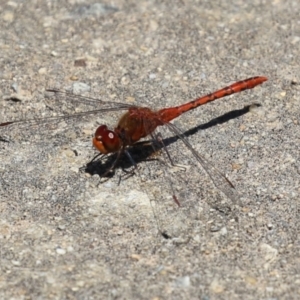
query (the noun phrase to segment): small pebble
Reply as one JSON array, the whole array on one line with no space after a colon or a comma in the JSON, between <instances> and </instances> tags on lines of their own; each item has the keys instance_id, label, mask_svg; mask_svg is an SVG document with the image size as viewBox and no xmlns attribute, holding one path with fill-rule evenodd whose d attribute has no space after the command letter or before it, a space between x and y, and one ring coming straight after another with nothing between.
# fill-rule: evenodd
<instances>
[{"instance_id":1,"label":"small pebble","mask_svg":"<svg viewBox=\"0 0 300 300\"><path fill-rule=\"evenodd\" d=\"M18 85L15 81L11 86L11 88L15 91L13 92L18 93L19 90Z\"/></svg>"},{"instance_id":2,"label":"small pebble","mask_svg":"<svg viewBox=\"0 0 300 300\"><path fill-rule=\"evenodd\" d=\"M90 86L82 82L76 82L74 83L73 84L73 93L77 94L81 94L85 92L89 92L91 88L90 87Z\"/></svg>"},{"instance_id":3,"label":"small pebble","mask_svg":"<svg viewBox=\"0 0 300 300\"><path fill-rule=\"evenodd\" d=\"M57 254L64 255L66 252L66 250L59 247L57 248L56 249Z\"/></svg>"},{"instance_id":4,"label":"small pebble","mask_svg":"<svg viewBox=\"0 0 300 300\"><path fill-rule=\"evenodd\" d=\"M74 62L74 66L79 67L86 67L87 65L86 60L83 58L79 58L81 59L76 59Z\"/></svg>"},{"instance_id":5,"label":"small pebble","mask_svg":"<svg viewBox=\"0 0 300 300\"><path fill-rule=\"evenodd\" d=\"M176 280L177 285L181 287L189 287L191 283L190 281L190 277L188 276L183 276L185 277L181 277Z\"/></svg>"}]
</instances>

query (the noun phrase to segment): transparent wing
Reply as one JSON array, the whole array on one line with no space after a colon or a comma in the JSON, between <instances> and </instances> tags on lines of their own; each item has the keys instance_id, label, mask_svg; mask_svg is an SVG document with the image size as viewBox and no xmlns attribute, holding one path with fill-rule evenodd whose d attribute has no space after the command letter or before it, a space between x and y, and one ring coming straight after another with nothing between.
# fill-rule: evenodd
<instances>
[{"instance_id":1,"label":"transparent wing","mask_svg":"<svg viewBox=\"0 0 300 300\"><path fill-rule=\"evenodd\" d=\"M8 121L0 123L0 136L6 135L10 135L13 128L25 135L28 133L39 134L45 134L45 131L58 129L61 130L79 123L85 120L90 121L92 116L96 116L100 119L104 114L112 113L127 110L133 105L117 102L103 101L99 99L78 95L70 92L51 89L53 90L47 90L44 100L44 106L43 117L35 117L36 113L36 107L32 106L28 108L22 107L15 114L22 116L19 120ZM19 107L16 104L15 107Z\"/></svg>"},{"instance_id":2,"label":"transparent wing","mask_svg":"<svg viewBox=\"0 0 300 300\"><path fill-rule=\"evenodd\" d=\"M7 126L11 124L20 124L17 126L28 126L37 124L41 124L52 123L62 119L65 120L77 118L78 119L105 112L114 111L128 110L132 106L124 103L116 102L103 101L99 99L74 94L70 92L65 91L53 90L47 90L48 94L45 99L49 100L47 103L49 109L54 111L58 111L61 115L57 115L44 117L40 118L40 117L28 119L24 119L13 121L9 121L1 123L0 122L0 126Z\"/></svg>"},{"instance_id":3,"label":"transparent wing","mask_svg":"<svg viewBox=\"0 0 300 300\"><path fill-rule=\"evenodd\" d=\"M159 230L165 237L180 238L180 242L185 242L191 237L221 230L225 226L229 220L234 218L234 206L237 201L238 196L233 186L227 178L211 163L197 152L191 145L180 129L172 124L166 124L151 134L151 140L152 154L148 157L148 161L139 164L139 174L141 178L141 182L142 190L146 192L150 200L154 214Z\"/></svg>"},{"instance_id":4,"label":"transparent wing","mask_svg":"<svg viewBox=\"0 0 300 300\"><path fill-rule=\"evenodd\" d=\"M74 105L77 105L82 104L97 107L100 109L107 110L112 110L127 109L133 106L131 105L120 102L108 101L104 101L96 98L75 94L71 92L54 89L47 89L46 92L53 93L58 99L63 100Z\"/></svg>"},{"instance_id":5,"label":"transparent wing","mask_svg":"<svg viewBox=\"0 0 300 300\"><path fill-rule=\"evenodd\" d=\"M169 127L172 132L178 136L200 164L209 176L212 181L216 187L218 189L224 193L234 204L238 204L239 198L234 186L225 175L218 170L214 165L205 158L198 153L191 145L188 140L184 135L184 134L178 127L171 123L164 124Z\"/></svg>"}]
</instances>

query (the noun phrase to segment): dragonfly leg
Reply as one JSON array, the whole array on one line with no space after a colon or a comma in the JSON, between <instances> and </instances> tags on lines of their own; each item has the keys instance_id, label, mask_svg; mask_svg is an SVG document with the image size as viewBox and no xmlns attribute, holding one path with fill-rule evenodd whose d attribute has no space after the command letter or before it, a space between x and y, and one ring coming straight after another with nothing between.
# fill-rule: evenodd
<instances>
[{"instance_id":1,"label":"dragonfly leg","mask_svg":"<svg viewBox=\"0 0 300 300\"><path fill-rule=\"evenodd\" d=\"M92 160L87 164L89 164L96 160L96 158L98 158L100 156L105 156L101 153L98 153L98 154L94 156Z\"/></svg>"},{"instance_id":2,"label":"dragonfly leg","mask_svg":"<svg viewBox=\"0 0 300 300\"><path fill-rule=\"evenodd\" d=\"M124 152L124 148L122 148L117 152L117 156L113 163L104 173L104 174L101 175L101 177L106 177L109 173L115 169L116 165L118 162L122 153Z\"/></svg>"},{"instance_id":3,"label":"dragonfly leg","mask_svg":"<svg viewBox=\"0 0 300 300\"><path fill-rule=\"evenodd\" d=\"M138 169L138 167L136 163L133 158L127 150L124 150L124 152L129 159L133 167L128 171L129 170L127 170L123 167L122 166L122 170L125 174L124 176L120 176L119 182L120 184L121 178L126 179L134 175L135 175L135 171L139 170Z\"/></svg>"},{"instance_id":4,"label":"dragonfly leg","mask_svg":"<svg viewBox=\"0 0 300 300\"><path fill-rule=\"evenodd\" d=\"M185 167L181 165L179 165L175 163L174 162L168 150L168 149L163 140L163 138L160 132L159 132L155 135L154 139L160 144L160 148L164 149L164 150L166 153L170 162L172 167L178 167L182 169L184 171L186 171L186 167Z\"/></svg>"}]
</instances>

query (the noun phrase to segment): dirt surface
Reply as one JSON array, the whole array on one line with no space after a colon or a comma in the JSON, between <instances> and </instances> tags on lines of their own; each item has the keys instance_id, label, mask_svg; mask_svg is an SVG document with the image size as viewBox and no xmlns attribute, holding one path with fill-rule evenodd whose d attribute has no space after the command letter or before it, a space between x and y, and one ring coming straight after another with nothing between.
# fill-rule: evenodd
<instances>
[{"instance_id":1,"label":"dirt surface","mask_svg":"<svg viewBox=\"0 0 300 300\"><path fill-rule=\"evenodd\" d=\"M59 98L45 91L48 87L68 90L102 100L160 108L178 105L237 81L258 75L266 76L269 80L256 88L219 100L187 113L173 122L184 131L194 149L230 178L236 188L237 202L222 196L182 142L170 138L170 153L176 162L184 167L172 167L160 152L144 156L139 151L133 155L139 169L134 176L124 179L124 171L128 166L125 157L112 177L103 182L96 173L104 167L99 163L93 171L86 170L86 165L96 153L91 144L92 134L99 124L109 124L113 129L121 113L91 115L74 123L70 120L38 126L14 125L0 128L0 299L299 299L300 289L299 195L300 191L300 99L300 5L298 1L109 1L104 2L80 1L33 1L0 1L0 122L94 109L94 103L75 103L70 99ZM172 196L174 192L182 206L178 208ZM163 138L173 137L162 128Z\"/></svg>"}]
</instances>

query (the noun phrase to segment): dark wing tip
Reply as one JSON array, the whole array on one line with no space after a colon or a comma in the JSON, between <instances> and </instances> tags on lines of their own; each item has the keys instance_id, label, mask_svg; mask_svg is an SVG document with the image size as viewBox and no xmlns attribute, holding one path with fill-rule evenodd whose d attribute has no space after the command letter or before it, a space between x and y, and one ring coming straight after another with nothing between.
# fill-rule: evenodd
<instances>
[{"instance_id":1,"label":"dark wing tip","mask_svg":"<svg viewBox=\"0 0 300 300\"><path fill-rule=\"evenodd\" d=\"M47 89L44 91L49 92L55 92L53 93L61 92L57 89Z\"/></svg>"},{"instance_id":2,"label":"dark wing tip","mask_svg":"<svg viewBox=\"0 0 300 300\"><path fill-rule=\"evenodd\" d=\"M7 126L14 123L15 122L12 121L8 122L0 123L0 126Z\"/></svg>"}]
</instances>

